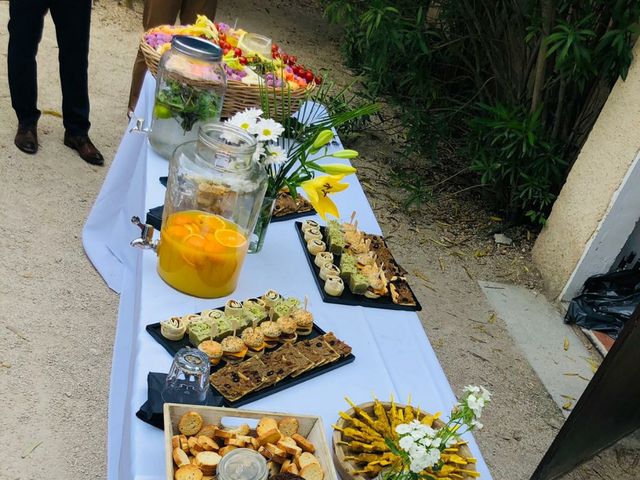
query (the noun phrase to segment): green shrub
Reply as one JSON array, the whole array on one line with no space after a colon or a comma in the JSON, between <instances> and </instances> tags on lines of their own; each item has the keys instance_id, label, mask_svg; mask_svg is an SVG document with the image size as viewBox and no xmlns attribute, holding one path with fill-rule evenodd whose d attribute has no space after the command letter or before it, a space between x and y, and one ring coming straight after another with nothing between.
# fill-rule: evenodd
<instances>
[{"instance_id":1,"label":"green shrub","mask_svg":"<svg viewBox=\"0 0 640 480\"><path fill-rule=\"evenodd\" d=\"M389 96L399 107L408 139L407 153L417 155L438 166L438 146L442 140L463 139L459 158L467 158L484 189L511 218L543 223L610 90L617 79L626 77L632 58L632 47L638 33L640 2L635 0L448 0L411 2L406 0L325 0L327 19L344 27L343 50L347 63L368 78L368 88L372 94Z\"/></svg>"}]
</instances>

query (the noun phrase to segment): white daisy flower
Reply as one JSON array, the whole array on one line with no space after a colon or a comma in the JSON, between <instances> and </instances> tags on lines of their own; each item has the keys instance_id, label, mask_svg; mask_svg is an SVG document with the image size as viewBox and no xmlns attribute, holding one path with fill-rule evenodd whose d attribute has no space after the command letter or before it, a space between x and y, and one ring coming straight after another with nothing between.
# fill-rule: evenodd
<instances>
[{"instance_id":1,"label":"white daisy flower","mask_svg":"<svg viewBox=\"0 0 640 480\"><path fill-rule=\"evenodd\" d=\"M280 124L272 119L260 119L252 128L251 133L257 136L258 141L273 141L277 140L280 135L284 132L284 127Z\"/></svg>"},{"instance_id":2,"label":"white daisy flower","mask_svg":"<svg viewBox=\"0 0 640 480\"><path fill-rule=\"evenodd\" d=\"M261 160L262 156L266 154L265 148L263 144L264 143L258 142L257 145L256 150L252 157L252 160L258 162Z\"/></svg>"},{"instance_id":3,"label":"white daisy flower","mask_svg":"<svg viewBox=\"0 0 640 480\"><path fill-rule=\"evenodd\" d=\"M269 146L266 152L266 157L264 161L264 165L279 165L285 163L287 160L287 155L283 148L275 145L271 145L273 146Z\"/></svg>"},{"instance_id":4,"label":"white daisy flower","mask_svg":"<svg viewBox=\"0 0 640 480\"><path fill-rule=\"evenodd\" d=\"M252 115L245 112L239 112L225 122L227 123L236 126L248 132L253 134L253 129L257 122L257 118Z\"/></svg>"},{"instance_id":5,"label":"white daisy flower","mask_svg":"<svg viewBox=\"0 0 640 480\"><path fill-rule=\"evenodd\" d=\"M264 113L261 109L257 108L247 108L243 113L247 116L257 121L262 115Z\"/></svg>"}]
</instances>

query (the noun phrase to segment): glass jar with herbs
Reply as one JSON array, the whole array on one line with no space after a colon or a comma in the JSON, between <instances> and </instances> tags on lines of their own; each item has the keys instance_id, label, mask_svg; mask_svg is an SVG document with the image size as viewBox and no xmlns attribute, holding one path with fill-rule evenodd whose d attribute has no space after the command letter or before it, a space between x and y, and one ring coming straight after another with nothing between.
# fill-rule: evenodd
<instances>
[{"instance_id":1,"label":"glass jar with herbs","mask_svg":"<svg viewBox=\"0 0 640 480\"><path fill-rule=\"evenodd\" d=\"M155 100L149 138L150 144L157 153L169 160L176 147L182 143L197 140L199 127L204 123L220 120L226 85L226 76L221 62L223 53L220 48L209 41L200 38L185 36L173 36L171 47L161 58L158 70Z\"/></svg>"}]
</instances>

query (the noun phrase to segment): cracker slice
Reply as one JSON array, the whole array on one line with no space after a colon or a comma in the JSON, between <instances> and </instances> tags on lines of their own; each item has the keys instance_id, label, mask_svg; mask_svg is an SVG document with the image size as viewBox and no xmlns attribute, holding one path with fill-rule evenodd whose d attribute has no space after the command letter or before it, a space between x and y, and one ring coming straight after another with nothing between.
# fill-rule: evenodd
<instances>
[{"instance_id":1,"label":"cracker slice","mask_svg":"<svg viewBox=\"0 0 640 480\"><path fill-rule=\"evenodd\" d=\"M322 337L329 345L333 350L341 356L341 358L348 356L352 352L352 348L347 344L341 340L337 338L333 332L328 332Z\"/></svg>"}]
</instances>

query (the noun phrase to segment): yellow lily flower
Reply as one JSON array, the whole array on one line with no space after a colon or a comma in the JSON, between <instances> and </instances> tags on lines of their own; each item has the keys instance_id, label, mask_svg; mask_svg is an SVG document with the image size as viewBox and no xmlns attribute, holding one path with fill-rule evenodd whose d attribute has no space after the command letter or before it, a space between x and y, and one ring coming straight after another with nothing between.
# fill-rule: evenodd
<instances>
[{"instance_id":1,"label":"yellow lily flower","mask_svg":"<svg viewBox=\"0 0 640 480\"><path fill-rule=\"evenodd\" d=\"M301 185L308 196L310 202L319 215L325 220L327 214L331 215L337 218L340 216L336 205L329 197L330 194L336 193L344 190L348 188L349 184L340 182L346 175L325 175L303 182Z\"/></svg>"}]
</instances>

